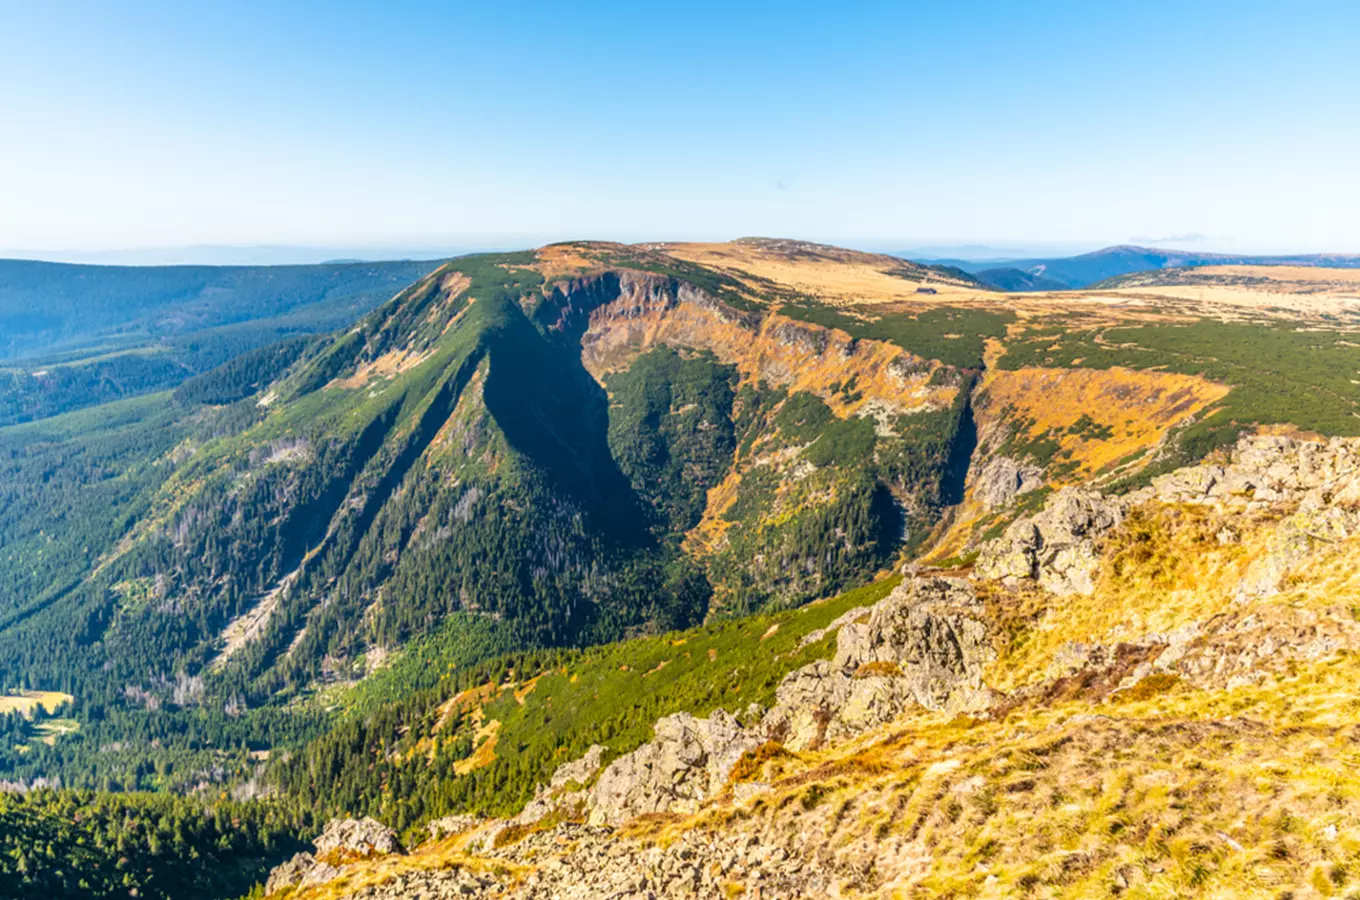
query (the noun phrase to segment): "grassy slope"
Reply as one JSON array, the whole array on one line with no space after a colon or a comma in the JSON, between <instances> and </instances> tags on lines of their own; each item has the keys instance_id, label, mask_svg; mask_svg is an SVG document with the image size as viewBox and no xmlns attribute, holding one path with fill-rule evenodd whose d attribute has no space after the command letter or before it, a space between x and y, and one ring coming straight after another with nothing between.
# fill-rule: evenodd
<instances>
[{"instance_id":1,"label":"grassy slope","mask_svg":"<svg viewBox=\"0 0 1360 900\"><path fill-rule=\"evenodd\" d=\"M489 814L508 814L517 810L561 763L576 758L594 743L606 744L610 759L647 741L655 719L679 711L703 715L719 707L738 711L753 703L769 704L779 680L789 671L831 653L832 637L798 648L802 638L849 610L881 600L899 579L893 576L800 609L724 621L689 630L573 651L519 655L460 668L456 660L463 634L447 628L444 637L409 646L391 668L379 671L340 702L352 704L333 734L314 743L282 774L290 789L323 798L328 809L364 810L406 829L435 816L468 809ZM405 675L417 669L443 671L443 678L400 720L386 718L384 704L409 693ZM372 754L347 758L349 773L328 769L342 748L368 741ZM412 790L397 792L377 789L384 782L405 784ZM487 746L487 723L498 722L494 742ZM478 765L459 775L455 768L465 759Z\"/></svg>"},{"instance_id":2,"label":"grassy slope","mask_svg":"<svg viewBox=\"0 0 1360 900\"><path fill-rule=\"evenodd\" d=\"M1278 519L1267 516L1238 521L1240 542L1219 545L1217 513L1196 507L1155 506L1132 518L1107 545L1095 595L1069 598L987 589L999 655L986 680L1007 690L1042 683L1067 641L1114 643L1196 622L1238 621L1242 629L1227 628L1230 652L1252 660L1253 677L1232 679L1210 673L1200 682L1156 674L1121 692L1097 679L1052 682L1053 689L1019 696L983 720L915 711L858 739L815 752L760 754L739 767L738 779L769 782L773 788L739 804L722 795L694 816L647 816L627 830L635 839L667 845L682 831L712 832L728 841L748 835L840 873L844 892L897 897L1205 898L1352 897L1360 887L1360 789L1355 747L1360 730L1360 661L1352 646L1286 658L1295 645L1331 620L1352 629L1360 578L1356 541L1319 545L1276 595L1228 604L1228 589L1269 547ZM579 669L579 690L590 700L592 678L611 685L634 674L609 667L654 664L679 650L661 645L634 657L626 651L644 642L599 656L600 670ZM491 706L510 720L536 718L533 703L558 702L564 682L542 679L518 708L508 688ZM411 869L480 862L446 857L448 844L433 844L387 868L389 878ZM1265 628L1278 639L1280 622L1302 631L1277 654L1256 655ZM340 895L299 891L296 900Z\"/></svg>"}]
</instances>

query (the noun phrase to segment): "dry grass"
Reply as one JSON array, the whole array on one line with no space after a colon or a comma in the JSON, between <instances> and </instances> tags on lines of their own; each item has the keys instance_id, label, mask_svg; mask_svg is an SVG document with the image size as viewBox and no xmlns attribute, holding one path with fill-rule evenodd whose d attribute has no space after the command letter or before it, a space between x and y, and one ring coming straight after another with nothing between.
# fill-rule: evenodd
<instances>
[{"instance_id":1,"label":"dry grass","mask_svg":"<svg viewBox=\"0 0 1360 900\"><path fill-rule=\"evenodd\" d=\"M981 428L1022 418L1032 423L1024 437L1031 439L1057 432L1063 460L1077 463L1077 469L1060 480L1064 482L1082 481L1139 451L1149 450L1162 440L1170 428L1219 401L1229 392L1227 387L1194 376L1117 368L1107 370L1028 368L1010 371L997 370L989 374L975 406ZM1100 438L1082 435L1070 430L1084 418L1110 431L1110 437Z\"/></svg>"},{"instance_id":2,"label":"dry grass","mask_svg":"<svg viewBox=\"0 0 1360 900\"><path fill-rule=\"evenodd\" d=\"M16 711L27 716L40 706L49 714L55 713L61 706L74 700L73 696L63 692L28 690L24 691L0 695L0 715Z\"/></svg>"},{"instance_id":3,"label":"dry grass","mask_svg":"<svg viewBox=\"0 0 1360 900\"><path fill-rule=\"evenodd\" d=\"M826 247L813 247L793 254L770 244L743 241L727 243L689 243L661 245L666 254L720 271L747 283L755 294L771 286L839 306L911 302L943 303L972 302L996 305L1000 295L919 268L894 257ZM924 295L917 292L924 285L938 292L934 295Z\"/></svg>"},{"instance_id":4,"label":"dry grass","mask_svg":"<svg viewBox=\"0 0 1360 900\"><path fill-rule=\"evenodd\" d=\"M474 736L474 752L465 759L456 762L454 768L456 774L461 776L490 764L495 761L495 750L498 740L501 721L492 719L479 726Z\"/></svg>"},{"instance_id":5,"label":"dry grass","mask_svg":"<svg viewBox=\"0 0 1360 900\"><path fill-rule=\"evenodd\" d=\"M1296 567L1297 575L1286 579L1278 594L1245 601L1233 597L1253 562L1268 552L1279 525L1277 518L1233 519L1238 539L1221 545L1215 536L1225 525L1219 514L1202 507L1155 506L1134 513L1110 541L1093 595L1048 598L1046 609L1030 620L1018 620L1009 631L1001 653L988 674L988 683L1007 691L1056 675L1053 662L1063 647L1072 642L1111 645L1145 639L1149 635L1169 633L1192 623L1205 623L1226 615L1237 621L1254 615L1257 638L1277 625L1286 630L1292 622L1311 622L1316 613L1360 602L1360 540L1320 545Z\"/></svg>"},{"instance_id":6,"label":"dry grass","mask_svg":"<svg viewBox=\"0 0 1360 900\"><path fill-rule=\"evenodd\" d=\"M1360 269L1341 269L1289 266L1210 266L1184 270L1171 270L1140 275L1118 288L1102 293L1108 296L1228 318L1249 314L1331 316L1360 309Z\"/></svg>"}]
</instances>

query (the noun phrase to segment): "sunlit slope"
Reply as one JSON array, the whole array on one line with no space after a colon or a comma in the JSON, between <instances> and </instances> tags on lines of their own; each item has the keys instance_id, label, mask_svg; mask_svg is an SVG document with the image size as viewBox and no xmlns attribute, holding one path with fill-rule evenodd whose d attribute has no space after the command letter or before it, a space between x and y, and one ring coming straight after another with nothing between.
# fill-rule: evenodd
<instances>
[{"instance_id":1,"label":"sunlit slope","mask_svg":"<svg viewBox=\"0 0 1360 900\"><path fill-rule=\"evenodd\" d=\"M389 668L425 685L404 648L429 639L463 664L517 648L589 644L830 597L905 559L968 562L985 542L1064 485L1092 483L1128 490L1258 429L1355 434L1360 349L1346 322L1287 313L1214 315L1170 297L1154 303L1113 290L1013 297L979 290L954 274L826 246L762 240L719 245L568 243L523 253L467 257L448 263L351 326L324 337L239 357L168 395L0 433L11 460L0 524L7 531L0 670L11 683L151 712L270 710L302 697L324 711L332 694Z\"/></svg>"},{"instance_id":2,"label":"sunlit slope","mask_svg":"<svg viewBox=\"0 0 1360 900\"><path fill-rule=\"evenodd\" d=\"M534 897L551 890L570 897L623 885L629 877L659 894L692 883L725 895L886 897L1126 896L1344 897L1354 890L1360 786L1355 775L1356 702L1360 569L1353 563L1360 526L1360 468L1354 442L1267 438L1246 440L1207 464L1175 471L1134 496L1081 495L1112 518L1081 532L1078 507L1054 497L1037 522L1054 541L1087 542L1090 589L1051 591L1033 578L952 571L951 582L976 599L967 613L985 627L990 654L982 678L992 700L967 716L915 707L888 724L810 744L750 743L695 809L679 799L657 811L602 828L568 805L551 815L505 822L450 820L455 837L424 843L408 856L346 866L326 885L285 889L289 898L349 897L371 888L384 898L475 871L489 896ZM611 679L630 697L691 646L710 647L708 635L692 634L663 645L624 644L601 656L610 664L594 672L572 659L520 688L503 686L493 708L518 718L561 701L578 684L602 698ZM747 646L747 667L756 672L787 652L774 641L801 613ZM882 661L849 676L861 683L908 676ZM728 705L743 723L756 721L741 705L750 697L743 682ZM840 635L870 620L868 612L839 619ZM1038 568L1072 564L1077 557L1060 554ZM715 750L680 766L712 766ZM749 643L769 619L744 629Z\"/></svg>"}]
</instances>

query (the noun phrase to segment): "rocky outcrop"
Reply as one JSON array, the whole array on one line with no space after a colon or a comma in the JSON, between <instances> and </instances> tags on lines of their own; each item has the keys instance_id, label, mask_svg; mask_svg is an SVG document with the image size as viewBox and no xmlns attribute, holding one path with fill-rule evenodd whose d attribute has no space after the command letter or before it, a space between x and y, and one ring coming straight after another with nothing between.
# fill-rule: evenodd
<instances>
[{"instance_id":1,"label":"rocky outcrop","mask_svg":"<svg viewBox=\"0 0 1360 900\"><path fill-rule=\"evenodd\" d=\"M972 485L972 496L987 509L996 509L1006 506L1018 496L1043 487L1043 470L1032 463L1020 461L1004 456L994 456L977 472Z\"/></svg>"},{"instance_id":2,"label":"rocky outcrop","mask_svg":"<svg viewBox=\"0 0 1360 900\"><path fill-rule=\"evenodd\" d=\"M669 812L695 812L703 801L719 793L726 784L733 768L743 755L763 743L763 736L756 730L747 730L730 714L719 709L707 718L697 718L687 713L671 715L656 721L654 739L637 750L618 758L604 770L589 795L589 823L596 824L620 822L646 813Z\"/></svg>"},{"instance_id":3,"label":"rocky outcrop","mask_svg":"<svg viewBox=\"0 0 1360 900\"><path fill-rule=\"evenodd\" d=\"M266 895L291 886L303 887L328 882L343 874L342 866L358 860L387 855L405 853L394 831L369 816L361 819L332 819L314 842L314 852L302 852L272 870L266 884Z\"/></svg>"},{"instance_id":4,"label":"rocky outcrop","mask_svg":"<svg viewBox=\"0 0 1360 900\"><path fill-rule=\"evenodd\" d=\"M742 756L772 739L799 750L858 733L890 720L915 705L948 712L976 711L989 706L994 696L982 681L982 669L994 656L978 598L967 580L911 577L875 606L841 619L835 656L804 667L788 675L777 689L777 704L760 718L758 707L747 726L722 709L703 719L681 712L658 720L653 740L611 762L588 790L571 789L586 782L598 766L603 748L592 748L585 758L561 767L548 787L541 790L516 821L520 824L539 821L558 808L586 817L591 824L617 824L648 813L689 813L727 788L732 771Z\"/></svg>"},{"instance_id":5,"label":"rocky outcrop","mask_svg":"<svg viewBox=\"0 0 1360 900\"><path fill-rule=\"evenodd\" d=\"M1360 443L1339 438L1323 441L1268 435L1243 437L1225 464L1207 463L1188 467L1154 478L1150 486L1123 496L1109 497L1087 488L1067 487L1055 494L1039 514L1015 520L1001 537L981 546L974 574L1010 585L1029 579L1057 594L1092 593L1101 540L1122 521L1128 510L1148 502L1212 505L1226 512L1270 512L1287 516L1276 532L1270 553L1256 561L1239 589L1239 599L1275 592L1283 576L1308 553L1314 542L1343 540L1360 532ZM1232 541L1232 532L1225 532L1220 540Z\"/></svg>"},{"instance_id":6,"label":"rocky outcrop","mask_svg":"<svg viewBox=\"0 0 1360 900\"><path fill-rule=\"evenodd\" d=\"M1241 440L1227 465L1207 464L1180 470L1155 479L1152 488L1144 493L1164 502L1206 504L1231 512L1255 513L1265 511L1285 514L1271 537L1267 552L1253 561L1238 587L1234 598L1241 601L1276 593L1286 575L1308 556L1317 543L1342 541L1360 533L1360 446L1353 440L1335 438L1326 442L1276 436L1256 436Z\"/></svg>"},{"instance_id":7,"label":"rocky outcrop","mask_svg":"<svg viewBox=\"0 0 1360 900\"><path fill-rule=\"evenodd\" d=\"M317 857L323 859L334 857L350 859L404 852L393 830L370 817L358 819L335 819L328 822L322 833L314 842Z\"/></svg>"},{"instance_id":8,"label":"rocky outcrop","mask_svg":"<svg viewBox=\"0 0 1360 900\"><path fill-rule=\"evenodd\" d=\"M558 767L547 786L540 786L533 797L513 822L519 824L530 824L539 821L559 808L573 809L583 807L588 797L584 789L599 773L606 748L600 745L592 745L581 758Z\"/></svg>"},{"instance_id":9,"label":"rocky outcrop","mask_svg":"<svg viewBox=\"0 0 1360 900\"><path fill-rule=\"evenodd\" d=\"M1055 494L1040 513L1014 521L1000 538L982 545L975 567L976 576L1013 585L1022 580L1033 580L1056 594L1088 594L1094 591L1094 574L1099 562L1099 540L1121 522L1128 504L1126 498L1107 498L1090 489L1067 487Z\"/></svg>"},{"instance_id":10,"label":"rocky outcrop","mask_svg":"<svg viewBox=\"0 0 1360 900\"><path fill-rule=\"evenodd\" d=\"M338 867L318 862L310 852L302 852L271 870L265 888L266 896L289 887L303 887L327 882L339 877L342 873Z\"/></svg>"},{"instance_id":11,"label":"rocky outcrop","mask_svg":"<svg viewBox=\"0 0 1360 900\"><path fill-rule=\"evenodd\" d=\"M777 702L762 723L767 735L797 750L817 746L827 740L847 737L892 719L914 705L949 712L984 709L994 698L982 680L983 668L994 656L979 601L968 581L942 578L914 578L903 583L885 599L840 628L835 657L813 663L788 675L777 689Z\"/></svg>"},{"instance_id":12,"label":"rocky outcrop","mask_svg":"<svg viewBox=\"0 0 1360 900\"><path fill-rule=\"evenodd\" d=\"M368 900L442 900L467 897L501 897L519 900L652 900L656 898L713 898L727 896L755 896L770 900L790 900L833 895L837 882L845 878L847 866L829 863L796 842L774 843L758 840L754 835L686 832L664 846L645 846L608 827L563 823L487 853L485 863L502 863L472 870L459 867L407 872L351 896ZM509 867L532 867L523 879L513 879ZM748 895L746 884L759 886Z\"/></svg>"}]
</instances>

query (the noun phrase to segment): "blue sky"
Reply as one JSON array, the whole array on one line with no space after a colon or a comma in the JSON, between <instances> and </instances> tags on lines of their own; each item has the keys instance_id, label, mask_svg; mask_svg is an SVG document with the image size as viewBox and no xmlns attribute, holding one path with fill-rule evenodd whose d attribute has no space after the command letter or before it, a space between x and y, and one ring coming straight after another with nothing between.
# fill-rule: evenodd
<instances>
[{"instance_id":1,"label":"blue sky","mask_svg":"<svg viewBox=\"0 0 1360 900\"><path fill-rule=\"evenodd\" d=\"M985 244L1030 248L1141 242L1244 251L1360 251L1360 3L1349 2L717 3L24 3L0 1L0 248L45 252L174 247L200 244L420 248L526 244L567 237L713 239L753 234L790 236L885 248Z\"/></svg>"}]
</instances>

